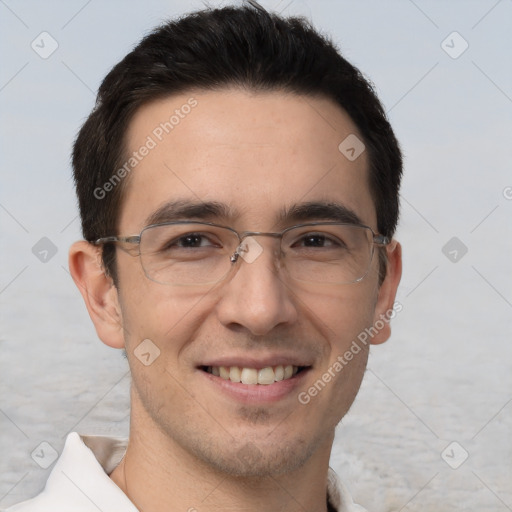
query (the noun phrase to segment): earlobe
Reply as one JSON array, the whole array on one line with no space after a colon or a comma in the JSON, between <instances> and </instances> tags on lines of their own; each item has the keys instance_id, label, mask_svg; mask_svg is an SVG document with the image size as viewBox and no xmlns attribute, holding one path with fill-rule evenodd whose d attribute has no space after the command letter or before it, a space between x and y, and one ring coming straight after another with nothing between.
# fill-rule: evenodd
<instances>
[{"instance_id":1,"label":"earlobe","mask_svg":"<svg viewBox=\"0 0 512 512\"><path fill-rule=\"evenodd\" d=\"M69 252L69 267L71 275L83 298L99 337L105 344L114 348L124 348L124 343L122 315L119 303L117 290L113 283L112 278L106 275L101 263L101 249L85 241L79 241L72 245Z\"/></svg>"},{"instance_id":2,"label":"earlobe","mask_svg":"<svg viewBox=\"0 0 512 512\"><path fill-rule=\"evenodd\" d=\"M377 332L370 342L373 344L378 344L386 342L391 334L390 320L396 315L396 312L400 310L395 302L396 293L401 278L402 270L402 253L401 246L397 241L393 240L387 248L387 268L386 275L379 289L375 310L374 321L374 326Z\"/></svg>"}]
</instances>

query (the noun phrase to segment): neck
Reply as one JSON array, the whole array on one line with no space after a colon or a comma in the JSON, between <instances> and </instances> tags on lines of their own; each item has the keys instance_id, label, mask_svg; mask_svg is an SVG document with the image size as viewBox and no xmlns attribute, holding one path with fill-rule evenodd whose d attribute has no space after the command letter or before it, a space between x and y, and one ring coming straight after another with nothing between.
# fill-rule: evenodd
<instances>
[{"instance_id":1,"label":"neck","mask_svg":"<svg viewBox=\"0 0 512 512\"><path fill-rule=\"evenodd\" d=\"M243 510L247 512L260 512L264 510L279 510L285 512L327 512L326 484L329 458L333 437L325 441L303 466L285 474L254 477L240 477L219 472L187 451L163 432L141 411L134 410L133 401L130 428L130 438L125 457L110 477L121 489L141 512L217 512L221 510Z\"/></svg>"}]
</instances>

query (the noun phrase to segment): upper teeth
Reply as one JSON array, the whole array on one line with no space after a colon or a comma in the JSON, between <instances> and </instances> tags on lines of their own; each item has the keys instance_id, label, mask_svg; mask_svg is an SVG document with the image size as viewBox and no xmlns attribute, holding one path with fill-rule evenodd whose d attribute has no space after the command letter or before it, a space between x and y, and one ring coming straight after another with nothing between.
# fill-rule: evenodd
<instances>
[{"instance_id":1,"label":"upper teeth","mask_svg":"<svg viewBox=\"0 0 512 512\"><path fill-rule=\"evenodd\" d=\"M214 375L233 382L253 385L257 384L268 385L278 381L289 379L298 372L298 367L290 365L279 365L275 367L267 367L260 369L240 367L236 366L226 367L222 366L218 367L207 367L206 371Z\"/></svg>"}]
</instances>

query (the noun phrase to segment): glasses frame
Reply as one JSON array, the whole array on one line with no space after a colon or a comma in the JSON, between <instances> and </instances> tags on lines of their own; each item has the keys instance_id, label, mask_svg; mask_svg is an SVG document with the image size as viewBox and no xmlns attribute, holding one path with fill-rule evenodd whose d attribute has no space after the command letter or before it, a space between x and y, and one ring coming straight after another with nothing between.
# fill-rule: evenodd
<instances>
[{"instance_id":1,"label":"glasses frame","mask_svg":"<svg viewBox=\"0 0 512 512\"><path fill-rule=\"evenodd\" d=\"M363 228L369 230L372 234L372 238L371 242L372 246L371 256L369 261L370 265L373 260L374 246L384 247L392 243L389 237L374 232L372 228L366 225L357 223L348 223L332 221L322 221L294 225L284 229L280 232L237 231L231 227L215 223L190 220L184 220L180 221L172 221L161 223L151 224L144 227L139 234L120 236L106 236L90 242L94 245L98 246L110 243L125 243L139 245L139 252L135 254L128 252L131 256L142 256L140 250L140 243L144 232L152 228L178 224L183 225L191 224L208 226L226 229L230 231L236 235L238 239L238 245L234 252L230 257L230 261L233 265L237 262L241 252L243 252L242 245L245 238L253 236L268 236L277 239L281 242L284 235L291 230L298 228L331 225L355 227ZM361 281L367 275L370 268L369 266L364 275L348 284ZM170 283L163 283L154 280L149 277L141 262L144 272L147 278L160 284L170 285Z\"/></svg>"}]
</instances>

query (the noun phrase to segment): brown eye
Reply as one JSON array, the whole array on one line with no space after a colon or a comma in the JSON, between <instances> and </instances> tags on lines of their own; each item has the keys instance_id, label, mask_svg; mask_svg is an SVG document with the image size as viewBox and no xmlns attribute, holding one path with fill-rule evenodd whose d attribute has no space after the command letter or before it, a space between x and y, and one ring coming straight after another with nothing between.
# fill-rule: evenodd
<instances>
[{"instance_id":1,"label":"brown eye","mask_svg":"<svg viewBox=\"0 0 512 512\"><path fill-rule=\"evenodd\" d=\"M308 233L304 235L293 244L293 247L321 248L343 248L345 245L341 240L333 236L322 233Z\"/></svg>"},{"instance_id":2,"label":"brown eye","mask_svg":"<svg viewBox=\"0 0 512 512\"><path fill-rule=\"evenodd\" d=\"M189 234L178 239L176 245L180 247L202 247L204 242L207 242L206 238L202 235L198 234Z\"/></svg>"}]
</instances>

